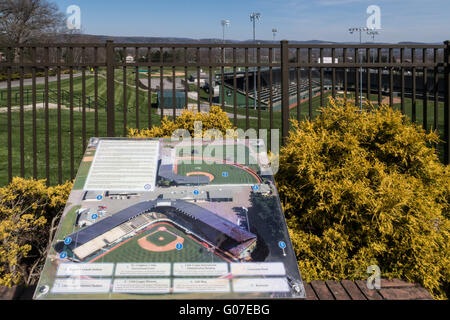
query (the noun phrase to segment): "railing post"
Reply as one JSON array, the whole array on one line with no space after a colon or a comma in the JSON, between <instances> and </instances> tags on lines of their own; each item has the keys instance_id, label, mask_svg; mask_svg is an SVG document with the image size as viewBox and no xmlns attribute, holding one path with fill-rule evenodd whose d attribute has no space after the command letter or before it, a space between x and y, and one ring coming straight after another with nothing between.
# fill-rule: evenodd
<instances>
[{"instance_id":1,"label":"railing post","mask_svg":"<svg viewBox=\"0 0 450 320\"><path fill-rule=\"evenodd\" d=\"M450 41L448 40L444 42L445 47L444 50L444 81L445 85L444 92L445 97L444 110L444 135L445 139L444 162L446 165L450 164Z\"/></svg>"},{"instance_id":2,"label":"railing post","mask_svg":"<svg viewBox=\"0 0 450 320\"><path fill-rule=\"evenodd\" d=\"M282 140L283 144L285 143L287 138L289 134L289 71L288 41L283 39L280 43L281 43L281 80L282 102L281 110L282 114Z\"/></svg>"},{"instance_id":3,"label":"railing post","mask_svg":"<svg viewBox=\"0 0 450 320\"><path fill-rule=\"evenodd\" d=\"M115 93L114 86L114 48L113 44L114 44L113 40L106 40L106 64L107 70L106 74L107 78L107 137L115 137L115 104L114 97Z\"/></svg>"}]
</instances>

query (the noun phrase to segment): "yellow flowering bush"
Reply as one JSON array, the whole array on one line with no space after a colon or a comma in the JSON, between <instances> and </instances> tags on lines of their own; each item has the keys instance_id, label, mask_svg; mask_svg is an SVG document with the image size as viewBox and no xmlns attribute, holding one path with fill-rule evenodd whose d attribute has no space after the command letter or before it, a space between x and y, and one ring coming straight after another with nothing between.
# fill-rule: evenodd
<instances>
[{"instance_id":1,"label":"yellow flowering bush","mask_svg":"<svg viewBox=\"0 0 450 320\"><path fill-rule=\"evenodd\" d=\"M149 129L144 129L140 130L131 128L128 133L129 137L141 138L146 137L171 137L173 132L178 129L183 129L188 130L192 137L194 136L195 130L194 126L196 122L201 122L202 126L202 135L208 130L213 129L218 130L225 136L228 130L233 129L233 126L228 117L226 112L225 112L218 106L211 106L209 113L201 112L195 113L188 110L183 111L182 114L173 121L164 116L160 126L155 126Z\"/></svg>"},{"instance_id":2,"label":"yellow flowering bush","mask_svg":"<svg viewBox=\"0 0 450 320\"><path fill-rule=\"evenodd\" d=\"M399 112L385 106L361 111L350 102L336 102L331 99L328 107L322 108L320 114L315 120L295 123L285 146L281 149L279 170L276 179L302 276L308 281L313 280L367 279L366 269L370 265L379 265L382 278L401 278L408 281L420 283L437 298L447 298L450 280L450 168L441 164L432 145L439 140L436 133L427 133L419 126L413 124Z\"/></svg>"},{"instance_id":3,"label":"yellow flowering bush","mask_svg":"<svg viewBox=\"0 0 450 320\"><path fill-rule=\"evenodd\" d=\"M46 253L71 189L72 183L68 182L63 185L52 187L47 187L44 180L28 180L16 177L8 186L0 188L0 286L11 286L23 283L27 285L32 284L37 280L45 259Z\"/></svg>"}]
</instances>

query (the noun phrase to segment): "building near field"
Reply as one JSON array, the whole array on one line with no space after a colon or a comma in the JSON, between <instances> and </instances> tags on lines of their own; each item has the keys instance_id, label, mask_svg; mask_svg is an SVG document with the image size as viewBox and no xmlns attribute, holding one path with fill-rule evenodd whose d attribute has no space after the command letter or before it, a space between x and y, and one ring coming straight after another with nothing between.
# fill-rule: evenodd
<instances>
[{"instance_id":1,"label":"building near field","mask_svg":"<svg viewBox=\"0 0 450 320\"><path fill-rule=\"evenodd\" d=\"M102 199L104 195L104 192L91 191L87 191L84 193L83 200L86 201L98 201Z\"/></svg>"},{"instance_id":2,"label":"building near field","mask_svg":"<svg viewBox=\"0 0 450 320\"><path fill-rule=\"evenodd\" d=\"M67 246L77 258L82 260L93 255L103 248L109 246L126 238L147 227L156 221L153 212L161 213L169 220L179 227L194 235L234 260L247 260L255 247L257 238L255 234L241 228L230 221L212 212L193 203L181 200L159 202L155 200L141 202L120 211L68 236L73 240ZM62 251L65 247L61 242L54 246L57 251Z\"/></svg>"},{"instance_id":3,"label":"building near field","mask_svg":"<svg viewBox=\"0 0 450 320\"><path fill-rule=\"evenodd\" d=\"M162 96L160 90L157 94L158 108L163 108L167 109L168 108L170 109L174 107L174 103L176 109L182 109L186 108L187 104L186 101L185 92L183 91L175 91L175 98L172 91L173 90L164 90Z\"/></svg>"},{"instance_id":4,"label":"building near field","mask_svg":"<svg viewBox=\"0 0 450 320\"><path fill-rule=\"evenodd\" d=\"M134 57L132 55L128 55L126 58L126 63L134 63L135 61Z\"/></svg>"},{"instance_id":5,"label":"building near field","mask_svg":"<svg viewBox=\"0 0 450 320\"><path fill-rule=\"evenodd\" d=\"M203 202L207 201L208 197L206 191L201 190L200 189L198 193L194 194L192 190L187 188L183 189L181 188L183 187L179 187L175 189L177 190L166 191L168 192L163 192L159 197L166 201L180 200L198 202Z\"/></svg>"},{"instance_id":6,"label":"building near field","mask_svg":"<svg viewBox=\"0 0 450 320\"><path fill-rule=\"evenodd\" d=\"M215 189L217 190L212 190L208 191L208 200L212 202L232 202L233 200L233 194L231 190L227 189Z\"/></svg>"}]
</instances>

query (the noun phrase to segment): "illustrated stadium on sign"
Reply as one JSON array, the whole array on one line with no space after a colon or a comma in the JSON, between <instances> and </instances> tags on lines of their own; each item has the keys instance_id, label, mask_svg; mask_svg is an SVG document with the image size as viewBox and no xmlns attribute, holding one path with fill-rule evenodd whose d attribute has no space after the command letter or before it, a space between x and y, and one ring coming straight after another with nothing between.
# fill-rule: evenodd
<instances>
[{"instance_id":1,"label":"illustrated stadium on sign","mask_svg":"<svg viewBox=\"0 0 450 320\"><path fill-rule=\"evenodd\" d=\"M35 294L35 299L136 298L190 298L203 296L222 298L253 296L268 297L302 297L304 293L295 257L290 241L263 140L175 141L159 139L91 138L83 159ZM248 277L260 282L256 288L248 283ZM279 246L280 240L288 245L286 249Z\"/></svg>"}]
</instances>

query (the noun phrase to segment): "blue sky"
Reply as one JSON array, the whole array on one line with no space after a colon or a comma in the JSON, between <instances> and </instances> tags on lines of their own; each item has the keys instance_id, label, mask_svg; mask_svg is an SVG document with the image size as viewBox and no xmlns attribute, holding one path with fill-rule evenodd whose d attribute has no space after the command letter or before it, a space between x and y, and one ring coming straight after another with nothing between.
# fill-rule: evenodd
<instances>
[{"instance_id":1,"label":"blue sky","mask_svg":"<svg viewBox=\"0 0 450 320\"><path fill-rule=\"evenodd\" d=\"M70 5L75 4L81 8L81 19L83 31L90 34L125 36L155 36L199 38L222 38L221 19L229 19L231 24L226 31L226 39L243 40L252 39L252 30L249 18L250 12L261 12L262 20L257 24L256 39L272 40L272 28L278 28L277 39L301 40L356 41L357 37L348 33L348 27L365 26L367 18L366 9L369 5L378 5L381 9L381 23L382 31L375 41L392 42L407 41L440 42L450 38L450 0L267 0L230 0L226 1L208 0L128 0L124 1L110 0L60 0L56 2L62 12ZM371 40L366 35L363 40Z\"/></svg>"}]
</instances>

